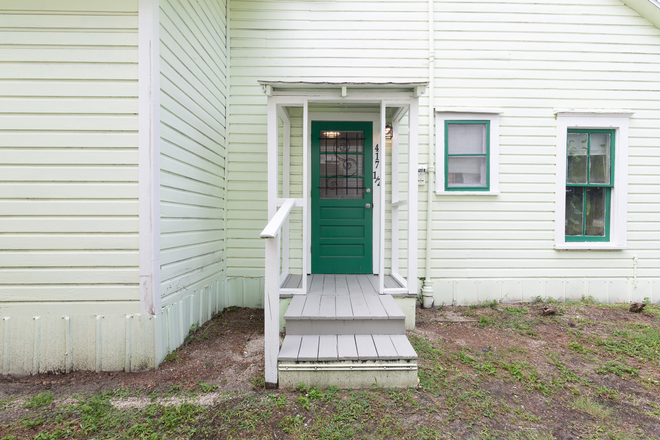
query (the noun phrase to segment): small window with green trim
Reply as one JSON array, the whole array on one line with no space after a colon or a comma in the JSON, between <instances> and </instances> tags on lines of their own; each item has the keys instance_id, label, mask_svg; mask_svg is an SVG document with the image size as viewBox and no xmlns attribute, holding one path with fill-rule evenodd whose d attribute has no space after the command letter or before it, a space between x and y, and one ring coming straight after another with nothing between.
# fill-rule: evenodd
<instances>
[{"instance_id":1,"label":"small window with green trim","mask_svg":"<svg viewBox=\"0 0 660 440\"><path fill-rule=\"evenodd\" d=\"M593 129L569 129L567 135L566 209L565 222L565 242L610 241L611 194L614 180L614 146L615 130Z\"/></svg>"},{"instance_id":2,"label":"small window with green trim","mask_svg":"<svg viewBox=\"0 0 660 440\"><path fill-rule=\"evenodd\" d=\"M445 191L488 191L490 187L489 182L489 166L490 120L445 120Z\"/></svg>"}]
</instances>

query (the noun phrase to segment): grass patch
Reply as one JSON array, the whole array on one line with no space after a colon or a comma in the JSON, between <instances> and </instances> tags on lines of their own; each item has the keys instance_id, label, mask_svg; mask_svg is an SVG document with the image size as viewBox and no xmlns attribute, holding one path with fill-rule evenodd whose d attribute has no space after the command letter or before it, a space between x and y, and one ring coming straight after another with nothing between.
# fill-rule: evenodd
<instances>
[{"instance_id":1,"label":"grass patch","mask_svg":"<svg viewBox=\"0 0 660 440\"><path fill-rule=\"evenodd\" d=\"M54 401L54 397L53 393L49 391L45 391L27 399L23 406L26 408L41 408L50 405Z\"/></svg>"},{"instance_id":2,"label":"grass patch","mask_svg":"<svg viewBox=\"0 0 660 440\"><path fill-rule=\"evenodd\" d=\"M639 373L638 369L623 364L617 361L607 361L602 365L595 368L596 373L603 374L612 373L620 377L638 377Z\"/></svg>"}]
</instances>

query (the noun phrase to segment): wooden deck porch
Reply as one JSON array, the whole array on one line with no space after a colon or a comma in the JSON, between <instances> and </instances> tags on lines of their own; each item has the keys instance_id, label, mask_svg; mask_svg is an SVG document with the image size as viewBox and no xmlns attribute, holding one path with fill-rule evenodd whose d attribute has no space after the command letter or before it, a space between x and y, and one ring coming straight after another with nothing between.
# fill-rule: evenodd
<instances>
[{"instance_id":1,"label":"wooden deck porch","mask_svg":"<svg viewBox=\"0 0 660 440\"><path fill-rule=\"evenodd\" d=\"M278 367L281 386L291 386L301 382L311 385L324 386L335 385L357 387L368 387L376 381L379 385L394 387L417 386L417 356L405 334L405 316L391 295L379 294L377 288L378 277L371 275L312 275L307 295L294 295L284 316L286 333L278 358ZM289 276L283 285L298 287L301 281L295 276ZM399 286L395 280L388 276L387 283L393 287Z\"/></svg>"}]
</instances>

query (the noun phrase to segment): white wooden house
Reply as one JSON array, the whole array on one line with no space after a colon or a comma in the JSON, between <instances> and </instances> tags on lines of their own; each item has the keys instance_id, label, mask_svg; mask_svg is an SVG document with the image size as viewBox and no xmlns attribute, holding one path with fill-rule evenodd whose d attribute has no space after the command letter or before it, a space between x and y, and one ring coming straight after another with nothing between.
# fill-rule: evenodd
<instances>
[{"instance_id":1,"label":"white wooden house","mask_svg":"<svg viewBox=\"0 0 660 440\"><path fill-rule=\"evenodd\" d=\"M416 297L422 291L426 305L530 300L534 298L578 299L587 295L603 302L660 300L660 7L657 0L603 0L530 2L482 0L366 1L340 0L3 0L0 4L0 364L3 375L80 370L108 371L153 368L186 337L189 328L229 305L266 308L266 379L269 384L303 381L361 386L376 380L382 385L407 386L416 382L416 359L403 328L413 328ZM279 328L287 330L279 352Z\"/></svg>"}]
</instances>

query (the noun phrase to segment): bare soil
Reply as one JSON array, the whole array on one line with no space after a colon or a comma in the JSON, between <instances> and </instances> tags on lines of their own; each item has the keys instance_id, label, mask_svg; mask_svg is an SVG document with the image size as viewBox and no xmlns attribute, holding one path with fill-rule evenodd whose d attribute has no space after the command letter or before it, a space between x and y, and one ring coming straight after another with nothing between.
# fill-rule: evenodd
<instances>
[{"instance_id":1,"label":"bare soil","mask_svg":"<svg viewBox=\"0 0 660 440\"><path fill-rule=\"evenodd\" d=\"M171 354L155 371L98 373L80 371L64 375L40 375L24 377L0 377L0 437L10 432L18 438L33 438L39 428L23 430L16 425L30 412L19 403L46 390L52 392L59 401L78 393L93 393L105 390L125 389L164 392L171 389L200 391L200 383L215 389L201 405L211 405L212 418L203 428L214 435L187 434L183 437L206 438L449 438L660 438L660 340L640 341L636 332L649 331L655 335L660 327L660 306L650 306L642 313L629 313L627 305L599 305L590 303L550 304L558 313L543 317L543 304L500 304L495 307L448 307L426 310L418 309L416 330L407 333L418 350L421 385L412 395L374 389L367 393L323 391L333 399L313 401L313 394L292 390L263 391L263 310L229 308L189 335L186 344ZM339 408L354 401L367 401L371 411L365 420L347 418L349 426L336 421L346 417ZM247 410L256 401L284 396L283 410L269 410L263 422ZM254 421L241 423L216 415L239 411L240 417ZM324 435L334 422L346 435ZM15 399L13 404L2 410L2 400ZM623 346L607 345L613 341L624 342ZM122 405L130 408L133 402L126 399Z\"/></svg>"},{"instance_id":2,"label":"bare soil","mask_svg":"<svg viewBox=\"0 0 660 440\"><path fill-rule=\"evenodd\" d=\"M263 371L264 355L264 323L263 310L231 307L227 309L189 335L184 345L168 356L165 362L161 363L158 369L132 373L122 372L99 373L84 371L77 371L67 374L45 374L18 377L12 376L0 376L0 400L17 395L29 396L49 389L57 396L61 395L124 388L154 390L166 390L176 386L184 390L195 387L201 382L217 386L217 390L228 390L247 391L252 389L251 379L257 377Z\"/></svg>"}]
</instances>

